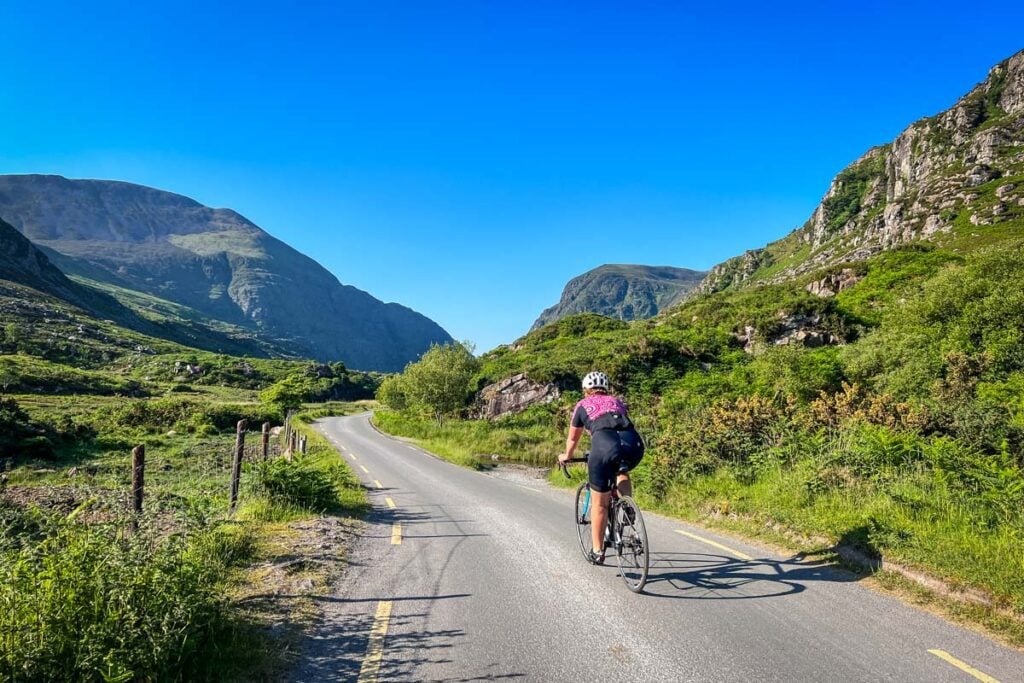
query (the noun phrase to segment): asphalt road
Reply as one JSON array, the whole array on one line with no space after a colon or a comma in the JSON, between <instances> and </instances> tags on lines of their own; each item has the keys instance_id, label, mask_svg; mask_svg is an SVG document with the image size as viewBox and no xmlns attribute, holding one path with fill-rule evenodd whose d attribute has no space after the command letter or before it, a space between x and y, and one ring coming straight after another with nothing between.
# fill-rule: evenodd
<instances>
[{"instance_id":1,"label":"asphalt road","mask_svg":"<svg viewBox=\"0 0 1024 683\"><path fill-rule=\"evenodd\" d=\"M358 680L459 681L515 679L537 681L623 680L636 681L1024 681L1024 654L860 585L848 572L776 553L650 513L645 514L652 551L651 576L644 595L629 593L613 565L593 568L582 559L572 521L573 496L539 481L481 473L451 465L401 441L379 434L363 415L322 420L317 424L369 487L374 510L334 596L325 599L326 618L305 648L295 681Z\"/></svg>"}]
</instances>

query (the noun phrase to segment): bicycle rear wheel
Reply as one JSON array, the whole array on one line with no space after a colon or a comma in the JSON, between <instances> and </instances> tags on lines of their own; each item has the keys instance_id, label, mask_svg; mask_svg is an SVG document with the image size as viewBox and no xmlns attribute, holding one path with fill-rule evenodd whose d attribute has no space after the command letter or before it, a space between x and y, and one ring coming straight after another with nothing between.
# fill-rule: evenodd
<instances>
[{"instance_id":1,"label":"bicycle rear wheel","mask_svg":"<svg viewBox=\"0 0 1024 683\"><path fill-rule=\"evenodd\" d=\"M584 481L577 489L575 503L575 521L581 550L585 558L589 561L589 554L592 544L591 533L591 494L588 483Z\"/></svg>"},{"instance_id":2,"label":"bicycle rear wheel","mask_svg":"<svg viewBox=\"0 0 1024 683\"><path fill-rule=\"evenodd\" d=\"M642 591L648 578L650 555L646 530L640 509L631 497L621 497L614 506L614 522L617 533L616 544L618 564L621 576L630 590L638 593Z\"/></svg>"}]
</instances>

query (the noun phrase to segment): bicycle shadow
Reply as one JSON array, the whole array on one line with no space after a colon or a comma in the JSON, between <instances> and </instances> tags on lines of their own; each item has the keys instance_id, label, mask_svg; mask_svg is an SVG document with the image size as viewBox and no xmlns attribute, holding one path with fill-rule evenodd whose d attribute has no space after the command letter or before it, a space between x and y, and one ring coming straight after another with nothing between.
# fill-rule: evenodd
<instances>
[{"instance_id":1,"label":"bicycle shadow","mask_svg":"<svg viewBox=\"0 0 1024 683\"><path fill-rule=\"evenodd\" d=\"M854 582L863 577L842 568L830 559L809 559L820 552L801 553L782 560L766 558L743 560L727 555L690 552L654 552L651 556L650 574L644 593L654 597L697 600L737 600L777 598L800 593L807 589L807 584L815 581L838 582Z\"/></svg>"}]
</instances>

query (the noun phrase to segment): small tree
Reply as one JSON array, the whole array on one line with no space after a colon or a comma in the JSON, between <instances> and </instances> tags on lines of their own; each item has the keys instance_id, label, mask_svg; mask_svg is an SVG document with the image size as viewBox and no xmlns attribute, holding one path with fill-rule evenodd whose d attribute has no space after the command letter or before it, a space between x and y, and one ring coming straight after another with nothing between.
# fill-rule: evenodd
<instances>
[{"instance_id":1,"label":"small tree","mask_svg":"<svg viewBox=\"0 0 1024 683\"><path fill-rule=\"evenodd\" d=\"M296 375L292 375L271 385L260 393L260 400L265 404L272 406L282 415L286 415L289 411L300 408L309 396L311 387L306 378Z\"/></svg>"},{"instance_id":2,"label":"small tree","mask_svg":"<svg viewBox=\"0 0 1024 683\"><path fill-rule=\"evenodd\" d=\"M21 335L18 326L14 323L9 323L4 327L3 334L3 340L5 347L9 348L11 352L16 352L18 348L18 344L21 339Z\"/></svg>"},{"instance_id":3,"label":"small tree","mask_svg":"<svg viewBox=\"0 0 1024 683\"><path fill-rule=\"evenodd\" d=\"M395 374L387 377L383 380L376 393L376 399L389 409L399 411L403 411L407 409L409 405L408 398L404 384L404 377L400 374Z\"/></svg>"},{"instance_id":4,"label":"small tree","mask_svg":"<svg viewBox=\"0 0 1024 683\"><path fill-rule=\"evenodd\" d=\"M409 364L401 376L400 386L410 406L427 412L441 424L445 416L453 414L466 405L471 394L469 382L479 365L468 343L454 343L445 345L433 345L417 362Z\"/></svg>"}]
</instances>

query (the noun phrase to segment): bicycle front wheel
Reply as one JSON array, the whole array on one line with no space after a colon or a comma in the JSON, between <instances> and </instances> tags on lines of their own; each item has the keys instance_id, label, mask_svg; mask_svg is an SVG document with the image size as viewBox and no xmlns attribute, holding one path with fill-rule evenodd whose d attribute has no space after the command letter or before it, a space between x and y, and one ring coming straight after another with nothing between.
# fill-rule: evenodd
<instances>
[{"instance_id":1,"label":"bicycle front wheel","mask_svg":"<svg viewBox=\"0 0 1024 683\"><path fill-rule=\"evenodd\" d=\"M648 578L650 555L646 530L640 509L631 497L621 497L614 508L614 522L617 533L616 544L618 563L620 574L630 590L638 593L642 591Z\"/></svg>"},{"instance_id":2,"label":"bicycle front wheel","mask_svg":"<svg viewBox=\"0 0 1024 683\"><path fill-rule=\"evenodd\" d=\"M584 482L577 488L575 502L575 519L578 535L580 547L585 559L589 560L589 554L592 545L591 532L591 493L588 483Z\"/></svg>"}]
</instances>

